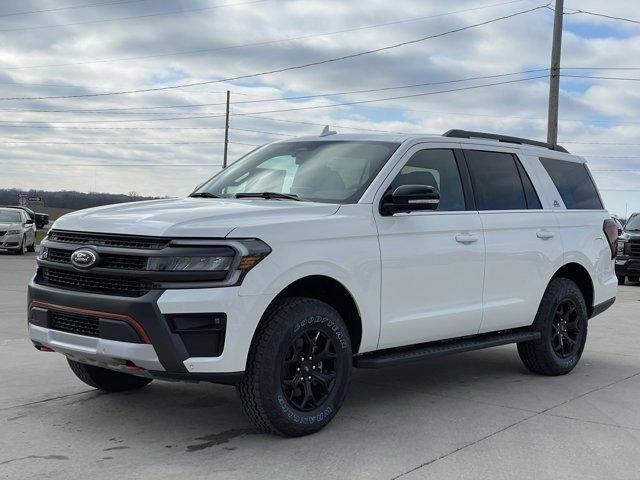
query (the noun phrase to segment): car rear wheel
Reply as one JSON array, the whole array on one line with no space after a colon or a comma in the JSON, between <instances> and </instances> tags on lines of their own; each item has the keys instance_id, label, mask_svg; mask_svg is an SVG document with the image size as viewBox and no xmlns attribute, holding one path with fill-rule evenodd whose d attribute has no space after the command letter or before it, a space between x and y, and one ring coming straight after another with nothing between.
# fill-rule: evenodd
<instances>
[{"instance_id":1,"label":"car rear wheel","mask_svg":"<svg viewBox=\"0 0 640 480\"><path fill-rule=\"evenodd\" d=\"M245 376L237 387L245 412L260 431L283 436L296 437L316 432L328 424L338 411L343 403L351 376L352 352L348 330L338 312L327 304L316 299L291 297L280 301L270 309L257 332L249 355Z\"/></svg>"},{"instance_id":2,"label":"car rear wheel","mask_svg":"<svg viewBox=\"0 0 640 480\"><path fill-rule=\"evenodd\" d=\"M517 343L518 353L525 366L531 371L539 374L553 376L567 374L576 366L582 354L586 342L588 317L586 305L583 294L573 281L563 278L554 278L550 283L543 297L532 328L540 333L540 340L530 341Z\"/></svg>"},{"instance_id":3,"label":"car rear wheel","mask_svg":"<svg viewBox=\"0 0 640 480\"><path fill-rule=\"evenodd\" d=\"M138 389L143 387L150 383L152 379L119 372L95 366L84 364L68 359L67 359L70 367L74 374L82 381L89 386L108 392L118 392Z\"/></svg>"}]
</instances>

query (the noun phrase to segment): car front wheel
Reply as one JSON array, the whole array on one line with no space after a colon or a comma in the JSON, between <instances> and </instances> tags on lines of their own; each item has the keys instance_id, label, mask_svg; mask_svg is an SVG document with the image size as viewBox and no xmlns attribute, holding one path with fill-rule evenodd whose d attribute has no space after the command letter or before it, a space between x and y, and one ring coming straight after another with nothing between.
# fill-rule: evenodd
<instances>
[{"instance_id":1,"label":"car front wheel","mask_svg":"<svg viewBox=\"0 0 640 480\"><path fill-rule=\"evenodd\" d=\"M23 236L20 244L18 248L15 253L18 255L23 255L26 253L27 249L26 236Z\"/></svg>"},{"instance_id":2,"label":"car front wheel","mask_svg":"<svg viewBox=\"0 0 640 480\"><path fill-rule=\"evenodd\" d=\"M289 297L281 300L270 308L257 331L249 356L245 375L238 388L244 411L260 431L283 436L296 437L316 432L328 424L338 411L343 403L351 376L352 354L349 333L343 320L336 310L324 302L314 299L299 297Z\"/></svg>"}]
</instances>

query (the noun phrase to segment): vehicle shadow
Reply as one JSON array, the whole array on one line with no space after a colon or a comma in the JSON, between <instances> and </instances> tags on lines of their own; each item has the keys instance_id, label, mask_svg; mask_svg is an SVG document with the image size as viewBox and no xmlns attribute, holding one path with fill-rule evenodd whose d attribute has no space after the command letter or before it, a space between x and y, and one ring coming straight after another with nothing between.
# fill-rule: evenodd
<instances>
[{"instance_id":1,"label":"vehicle shadow","mask_svg":"<svg viewBox=\"0 0 640 480\"><path fill-rule=\"evenodd\" d=\"M395 428L427 428L427 423L466 417L481 424L493 422L496 416L527 416L562 403L587 392L596 384L610 382L624 367L623 357L597 357L598 368L587 365L579 366L572 374L562 377L543 377L531 374L520 363L514 345L378 370L354 370L353 380L344 407L331 424L317 435L329 435L338 443L342 435L349 437L373 424ZM234 387L220 385L176 383L156 381L141 390L114 394L107 394L96 391L71 396L52 403L43 403L30 407L28 418L53 429L64 424L61 440L75 444L98 445L113 456L118 447L123 447L121 454L135 445L144 445L144 451L167 454L171 451L186 454L227 444L232 440L252 443L258 433L243 412ZM315 435L295 441L313 445ZM268 437L275 442L287 440Z\"/></svg>"}]
</instances>

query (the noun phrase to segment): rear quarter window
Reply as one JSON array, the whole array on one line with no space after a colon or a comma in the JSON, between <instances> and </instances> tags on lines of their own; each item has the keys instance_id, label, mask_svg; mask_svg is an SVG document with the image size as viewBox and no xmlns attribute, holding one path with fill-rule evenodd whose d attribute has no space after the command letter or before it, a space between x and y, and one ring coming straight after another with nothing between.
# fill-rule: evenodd
<instances>
[{"instance_id":1,"label":"rear quarter window","mask_svg":"<svg viewBox=\"0 0 640 480\"><path fill-rule=\"evenodd\" d=\"M540 161L554 183L567 209L574 209L587 210L592 209L599 210L604 208L599 196L597 189L589 173L585 164L581 163L541 157Z\"/></svg>"}]
</instances>

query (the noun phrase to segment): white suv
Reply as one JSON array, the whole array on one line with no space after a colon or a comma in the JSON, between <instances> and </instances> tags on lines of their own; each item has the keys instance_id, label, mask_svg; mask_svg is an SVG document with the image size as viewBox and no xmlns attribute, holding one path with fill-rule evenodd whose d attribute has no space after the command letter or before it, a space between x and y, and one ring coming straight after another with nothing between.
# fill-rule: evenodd
<instances>
[{"instance_id":1,"label":"white suv","mask_svg":"<svg viewBox=\"0 0 640 480\"><path fill-rule=\"evenodd\" d=\"M258 148L199 187L190 197L100 207L69 214L56 221L44 242L36 274L29 287L29 335L38 350L63 352L76 375L88 385L113 392L139 388L158 378L236 384L246 412L260 430L286 436L298 436L318 431L336 415L345 397L352 367L373 368L516 342L526 368L544 375L565 375L577 365L585 345L588 320L608 308L615 300L617 284L613 261L617 247L617 227L606 211L584 161L559 147L523 139L456 130L442 135L324 135L277 142Z\"/></svg>"}]
</instances>

